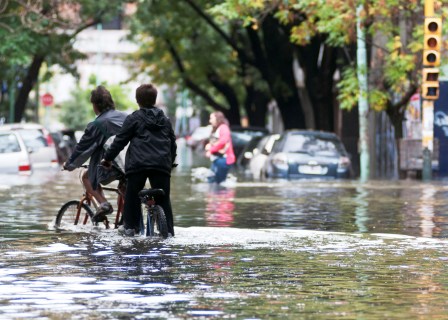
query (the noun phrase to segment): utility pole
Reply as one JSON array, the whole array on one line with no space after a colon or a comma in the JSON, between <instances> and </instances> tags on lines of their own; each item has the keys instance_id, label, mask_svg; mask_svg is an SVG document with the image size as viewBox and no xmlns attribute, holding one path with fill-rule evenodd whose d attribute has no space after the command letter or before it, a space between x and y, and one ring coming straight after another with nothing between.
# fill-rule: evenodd
<instances>
[{"instance_id":1,"label":"utility pole","mask_svg":"<svg viewBox=\"0 0 448 320\"><path fill-rule=\"evenodd\" d=\"M359 142L360 164L360 180L363 182L367 181L370 177L370 157L368 141L369 124L368 123L368 111L369 109L367 97L368 93L367 76L367 59L365 41L365 33L364 26L362 25L360 16L363 9L363 5L359 5L357 9L357 76L359 84L359 97L358 101L359 119Z\"/></svg>"},{"instance_id":2,"label":"utility pole","mask_svg":"<svg viewBox=\"0 0 448 320\"><path fill-rule=\"evenodd\" d=\"M440 55L442 31L442 21L440 17L436 17L434 13L434 0L425 0L424 13L425 17L424 22L424 43L423 58L422 81L422 143L423 157L422 180L427 181L432 180L432 162L433 142L434 104L434 100L437 100L439 96L439 77Z\"/></svg>"}]
</instances>

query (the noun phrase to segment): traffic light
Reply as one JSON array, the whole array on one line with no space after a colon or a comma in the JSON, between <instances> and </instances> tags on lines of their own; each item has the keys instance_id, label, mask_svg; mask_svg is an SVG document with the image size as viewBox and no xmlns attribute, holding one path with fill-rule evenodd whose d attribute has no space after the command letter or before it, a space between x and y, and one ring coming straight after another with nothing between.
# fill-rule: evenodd
<instances>
[{"instance_id":1,"label":"traffic light","mask_svg":"<svg viewBox=\"0 0 448 320\"><path fill-rule=\"evenodd\" d=\"M422 98L428 100L437 100L439 96L439 74L440 72L438 68L424 68L422 71Z\"/></svg>"},{"instance_id":2,"label":"traffic light","mask_svg":"<svg viewBox=\"0 0 448 320\"><path fill-rule=\"evenodd\" d=\"M424 31L424 40L423 61L423 65L427 67L434 67L440 65L440 54L441 42L442 26L442 22L441 18L435 17L425 18Z\"/></svg>"}]
</instances>

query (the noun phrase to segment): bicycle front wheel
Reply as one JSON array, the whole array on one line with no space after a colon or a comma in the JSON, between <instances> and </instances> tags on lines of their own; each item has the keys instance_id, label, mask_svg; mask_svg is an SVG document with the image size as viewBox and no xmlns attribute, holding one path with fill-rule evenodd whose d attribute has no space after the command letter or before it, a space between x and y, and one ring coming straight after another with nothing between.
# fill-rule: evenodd
<instances>
[{"instance_id":1,"label":"bicycle front wheel","mask_svg":"<svg viewBox=\"0 0 448 320\"><path fill-rule=\"evenodd\" d=\"M154 226L156 226L159 233L163 238L167 238L168 236L168 229L166 217L164 211L162 207L158 205L155 205L153 209L148 214L147 232L147 236L153 236L154 234Z\"/></svg>"},{"instance_id":2,"label":"bicycle front wheel","mask_svg":"<svg viewBox=\"0 0 448 320\"><path fill-rule=\"evenodd\" d=\"M55 228L59 230L63 230L71 227L75 225L92 225L91 220L94 214L91 208L86 204L82 203L78 200L73 200L64 204L60 209L56 217Z\"/></svg>"}]
</instances>

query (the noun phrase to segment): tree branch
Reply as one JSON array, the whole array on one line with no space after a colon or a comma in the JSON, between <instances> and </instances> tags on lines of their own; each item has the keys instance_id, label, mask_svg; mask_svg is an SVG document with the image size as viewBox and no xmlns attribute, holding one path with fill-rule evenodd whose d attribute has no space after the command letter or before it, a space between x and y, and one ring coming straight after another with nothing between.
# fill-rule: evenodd
<instances>
[{"instance_id":1,"label":"tree branch","mask_svg":"<svg viewBox=\"0 0 448 320\"><path fill-rule=\"evenodd\" d=\"M183 0L188 4L189 4L196 13L203 19L223 38L225 42L229 45L237 52L239 57L244 61L249 64L254 65L255 63L252 58L249 57L244 50L239 47L219 26L206 14L202 11L200 7L192 0Z\"/></svg>"},{"instance_id":2,"label":"tree branch","mask_svg":"<svg viewBox=\"0 0 448 320\"><path fill-rule=\"evenodd\" d=\"M200 96L210 105L215 109L221 111L226 111L226 109L220 104L210 95L203 89L192 80L187 74L186 70L178 53L171 41L167 39L164 39L170 53L173 58L176 65L178 69L181 74L185 84L187 87Z\"/></svg>"}]
</instances>

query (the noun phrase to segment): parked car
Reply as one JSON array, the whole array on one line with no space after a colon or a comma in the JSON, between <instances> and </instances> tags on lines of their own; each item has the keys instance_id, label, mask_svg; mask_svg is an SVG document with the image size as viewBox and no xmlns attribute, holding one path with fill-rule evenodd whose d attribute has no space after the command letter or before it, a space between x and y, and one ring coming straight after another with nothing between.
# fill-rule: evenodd
<instances>
[{"instance_id":1,"label":"parked car","mask_svg":"<svg viewBox=\"0 0 448 320\"><path fill-rule=\"evenodd\" d=\"M236 165L241 169L245 169L249 164L249 163L253 156L254 152L255 149L256 151L257 146L262 138L264 137L262 136L254 136L256 137L252 137L250 141L244 146L241 152L236 161Z\"/></svg>"},{"instance_id":2,"label":"parked car","mask_svg":"<svg viewBox=\"0 0 448 320\"><path fill-rule=\"evenodd\" d=\"M252 152L252 156L249 162L249 170L253 178L258 179L265 177L265 172L266 162L272 150L274 143L280 138L280 134L273 134L262 137L258 144Z\"/></svg>"},{"instance_id":3,"label":"parked car","mask_svg":"<svg viewBox=\"0 0 448 320\"><path fill-rule=\"evenodd\" d=\"M278 140L274 143L273 149L266 162L266 167L265 172L267 177L278 178L311 178L315 177L328 178L349 178L351 175L351 162L348 154L344 146L336 134L332 133L315 131L300 131L294 130L284 132Z\"/></svg>"},{"instance_id":4,"label":"parked car","mask_svg":"<svg viewBox=\"0 0 448 320\"><path fill-rule=\"evenodd\" d=\"M0 131L0 173L4 173L8 174L13 173L23 173L27 174L31 173L31 162L29 156L29 151L20 135L18 133L11 131Z\"/></svg>"},{"instance_id":5,"label":"parked car","mask_svg":"<svg viewBox=\"0 0 448 320\"><path fill-rule=\"evenodd\" d=\"M31 164L33 169L37 168L58 167L58 160L56 148L53 139L49 133L42 125L27 123L18 123L14 124L5 124L0 126L0 132L13 132L18 133L24 142L29 153Z\"/></svg>"},{"instance_id":6,"label":"parked car","mask_svg":"<svg viewBox=\"0 0 448 320\"><path fill-rule=\"evenodd\" d=\"M253 137L260 136L264 136L270 133L266 128L256 127L249 127L231 126L230 128L231 132L231 136L234 152L237 159L242 153L244 148L250 141Z\"/></svg>"},{"instance_id":7,"label":"parked car","mask_svg":"<svg viewBox=\"0 0 448 320\"><path fill-rule=\"evenodd\" d=\"M209 124L208 126L198 127L192 132L191 136L186 137L186 141L187 145L193 149L203 150L205 146L208 141L212 131L212 128Z\"/></svg>"},{"instance_id":8,"label":"parked car","mask_svg":"<svg viewBox=\"0 0 448 320\"><path fill-rule=\"evenodd\" d=\"M75 133L73 130L69 130L63 129L65 130L51 132L50 134L54 142L56 148L58 160L60 164L64 163L72 153L77 142L75 137Z\"/></svg>"}]
</instances>

